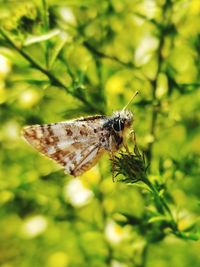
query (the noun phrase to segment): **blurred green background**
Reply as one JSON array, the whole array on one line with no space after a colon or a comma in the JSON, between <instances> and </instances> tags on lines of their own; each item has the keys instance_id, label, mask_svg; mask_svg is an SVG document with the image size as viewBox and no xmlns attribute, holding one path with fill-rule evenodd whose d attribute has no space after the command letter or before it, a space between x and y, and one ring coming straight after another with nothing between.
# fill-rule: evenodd
<instances>
[{"instance_id":1,"label":"blurred green background","mask_svg":"<svg viewBox=\"0 0 200 267\"><path fill-rule=\"evenodd\" d=\"M177 267L200 266L199 222L200 202L200 38L200 0L122 0L76 0L70 1L42 0L22 1L0 0L0 7L0 192L0 266L7 267L21 266L76 267L82 266L101 267L109 266L116 267ZM147 164L152 163L148 170L149 179L159 188L159 192L168 204L178 228L184 234L179 237L172 233L167 223L168 218L159 213L150 193L139 184L131 185L112 181L111 165L106 154L93 169L76 179L67 175L53 162L42 156L25 143L20 134L22 127L26 125L56 122L93 114L103 114L110 115L114 110L121 110L136 90L140 90L140 95L135 99L130 108L135 116L134 127L139 147L145 153ZM132 149L134 143L130 142L128 147Z\"/></svg>"}]
</instances>

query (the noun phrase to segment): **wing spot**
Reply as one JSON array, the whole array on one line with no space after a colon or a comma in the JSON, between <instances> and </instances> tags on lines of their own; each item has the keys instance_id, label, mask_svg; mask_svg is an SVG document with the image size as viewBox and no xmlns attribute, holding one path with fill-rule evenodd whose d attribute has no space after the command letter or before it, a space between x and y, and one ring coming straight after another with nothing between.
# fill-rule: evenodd
<instances>
[{"instance_id":1,"label":"wing spot","mask_svg":"<svg viewBox=\"0 0 200 267\"><path fill-rule=\"evenodd\" d=\"M44 126L40 126L40 129L43 135L44 135L45 131L45 127Z\"/></svg>"},{"instance_id":2,"label":"wing spot","mask_svg":"<svg viewBox=\"0 0 200 267\"><path fill-rule=\"evenodd\" d=\"M73 133L70 129L66 129L66 132L68 136L72 136L73 134Z\"/></svg>"},{"instance_id":3,"label":"wing spot","mask_svg":"<svg viewBox=\"0 0 200 267\"><path fill-rule=\"evenodd\" d=\"M80 135L88 136L88 133L86 131L82 130L80 130Z\"/></svg>"},{"instance_id":4,"label":"wing spot","mask_svg":"<svg viewBox=\"0 0 200 267\"><path fill-rule=\"evenodd\" d=\"M70 153L69 157L68 155L69 160L73 160L73 159L75 156L75 152L71 152L73 153Z\"/></svg>"}]
</instances>

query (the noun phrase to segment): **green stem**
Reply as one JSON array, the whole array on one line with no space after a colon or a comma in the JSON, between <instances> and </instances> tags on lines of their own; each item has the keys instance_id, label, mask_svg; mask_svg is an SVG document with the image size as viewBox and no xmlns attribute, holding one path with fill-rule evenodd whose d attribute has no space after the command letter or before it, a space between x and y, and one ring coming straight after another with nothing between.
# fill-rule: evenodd
<instances>
[{"instance_id":1,"label":"green stem","mask_svg":"<svg viewBox=\"0 0 200 267\"><path fill-rule=\"evenodd\" d=\"M103 226L100 230L102 231L103 236L105 235L104 230L105 225L106 225L107 216L106 209L105 211L103 203L104 201L104 194L100 191L102 190L99 190L98 195L99 206L101 213L103 221ZM105 261L106 261L106 266L111 266L112 264L113 254L113 250L109 242L109 240L108 242L104 236L104 238L106 247L107 247L108 254Z\"/></svg>"},{"instance_id":2,"label":"green stem","mask_svg":"<svg viewBox=\"0 0 200 267\"><path fill-rule=\"evenodd\" d=\"M33 58L26 52L20 47L18 47L8 35L2 28L0 28L0 32L1 34L9 44L9 45L13 48L29 62L32 66L40 71L48 77L52 84L53 85L59 88L61 88L65 89L66 92L74 97L75 97L81 101L92 110L96 112L102 112L96 108L98 107L93 105L84 98L81 94L77 94L71 90L71 88L66 86L63 82L56 77L50 71L46 69L41 65Z\"/></svg>"},{"instance_id":3,"label":"green stem","mask_svg":"<svg viewBox=\"0 0 200 267\"><path fill-rule=\"evenodd\" d=\"M115 56L108 55L100 51L99 51L88 42L86 41L84 41L83 44L86 48L92 52L92 53L100 58L106 58L114 61L125 67L133 69L131 68L139 68L137 67L131 62L124 62Z\"/></svg>"},{"instance_id":4,"label":"green stem","mask_svg":"<svg viewBox=\"0 0 200 267\"><path fill-rule=\"evenodd\" d=\"M152 104L153 102L152 111L152 115L150 129L150 133L153 138L153 142L149 143L147 151L147 158L150 165L151 163L153 150L154 142L155 144L156 133L156 129L158 116L160 103L159 102L156 95L158 79L158 77L162 69L163 63L163 59L162 52L164 44L164 40L166 36L165 29L166 25L164 24L169 24L167 16L168 10L171 6L170 0L166 0L163 7L163 20L162 24L158 23L156 25L159 32L159 40L160 40L157 52L158 57L157 58L157 64L158 64L156 73L155 78L151 81L152 87Z\"/></svg>"},{"instance_id":5,"label":"green stem","mask_svg":"<svg viewBox=\"0 0 200 267\"><path fill-rule=\"evenodd\" d=\"M168 205L164 198L161 196L160 195L157 189L150 180L146 177L145 178L144 176L143 181L150 189L154 197L155 204L158 210L161 214L163 214L167 213L171 220L171 225L173 229L173 231L176 231L177 229L177 225L172 213L169 206Z\"/></svg>"},{"instance_id":6,"label":"green stem","mask_svg":"<svg viewBox=\"0 0 200 267\"><path fill-rule=\"evenodd\" d=\"M44 17L45 27L47 31L49 27L49 19L48 8L47 1L46 0L42 0L42 2L44 13Z\"/></svg>"},{"instance_id":7,"label":"green stem","mask_svg":"<svg viewBox=\"0 0 200 267\"><path fill-rule=\"evenodd\" d=\"M49 29L49 15L47 2L46 0L42 0L43 9L44 17L43 15L44 21L44 30L46 33ZM47 41L45 45L46 47L45 54L46 64L46 68L49 69L49 42Z\"/></svg>"},{"instance_id":8,"label":"green stem","mask_svg":"<svg viewBox=\"0 0 200 267\"><path fill-rule=\"evenodd\" d=\"M143 249L142 256L142 258L141 267L145 267L147 262L147 252L148 254L149 243L146 243L146 244Z\"/></svg>"}]
</instances>

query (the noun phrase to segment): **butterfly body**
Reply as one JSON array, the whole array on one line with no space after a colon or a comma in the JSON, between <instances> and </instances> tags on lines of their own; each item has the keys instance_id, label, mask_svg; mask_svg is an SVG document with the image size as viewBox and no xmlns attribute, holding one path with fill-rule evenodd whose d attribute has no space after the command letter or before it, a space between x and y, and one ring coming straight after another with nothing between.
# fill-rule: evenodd
<instances>
[{"instance_id":1,"label":"butterfly body","mask_svg":"<svg viewBox=\"0 0 200 267\"><path fill-rule=\"evenodd\" d=\"M80 175L95 165L104 152L108 152L112 154L118 150L122 145L124 136L126 131L131 125L133 120L133 116L131 112L127 110L123 110L118 112L114 112L112 116L97 115L73 120L69 121L49 124L28 126L24 128L23 135L28 142L36 149L43 154L54 160L64 167L66 173L76 176Z\"/></svg>"}]
</instances>

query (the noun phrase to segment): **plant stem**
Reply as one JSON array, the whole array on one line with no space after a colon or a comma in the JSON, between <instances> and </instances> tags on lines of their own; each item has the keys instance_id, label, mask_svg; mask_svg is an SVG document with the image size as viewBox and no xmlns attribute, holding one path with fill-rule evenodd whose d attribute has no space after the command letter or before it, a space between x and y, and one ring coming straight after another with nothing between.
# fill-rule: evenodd
<instances>
[{"instance_id":1,"label":"plant stem","mask_svg":"<svg viewBox=\"0 0 200 267\"><path fill-rule=\"evenodd\" d=\"M131 62L124 62L115 56L108 55L100 51L99 51L88 42L86 41L84 41L83 44L86 48L92 52L92 53L101 58L106 58L114 61L118 63L123 66L127 67L128 68L139 68L137 67Z\"/></svg>"},{"instance_id":2,"label":"plant stem","mask_svg":"<svg viewBox=\"0 0 200 267\"><path fill-rule=\"evenodd\" d=\"M0 32L1 34L9 44L12 48L13 48L29 62L32 66L40 71L48 77L52 84L53 85L59 88L61 88L65 89L66 92L74 97L75 97L81 101L93 111L97 112L101 112L96 105L92 105L89 101L80 94L75 94L77 93L70 89L72 88L66 86L63 82L56 77L55 77L53 73L46 69L41 65L33 58L26 52L20 47L15 44L14 42L2 28L0 28Z\"/></svg>"},{"instance_id":3,"label":"plant stem","mask_svg":"<svg viewBox=\"0 0 200 267\"><path fill-rule=\"evenodd\" d=\"M142 254L142 261L140 267L145 267L146 265L147 260L147 256L149 245L149 243L146 243L143 249Z\"/></svg>"},{"instance_id":4,"label":"plant stem","mask_svg":"<svg viewBox=\"0 0 200 267\"><path fill-rule=\"evenodd\" d=\"M107 219L107 214L105 209L104 208L103 201L104 203L104 195L101 191L100 189L98 193L99 208L100 208L103 221L103 228L101 228L102 234L104 236L105 236L105 233L104 232ZM113 250L109 242L109 241L106 240L106 237L104 238L105 242L105 243L107 247L108 254L106 260L106 266L111 266L113 257Z\"/></svg>"},{"instance_id":5,"label":"plant stem","mask_svg":"<svg viewBox=\"0 0 200 267\"><path fill-rule=\"evenodd\" d=\"M146 153L149 164L151 165L152 156L153 152L153 147L155 142L156 136L156 129L158 116L159 110L160 102L157 98L156 91L157 91L158 81L158 77L162 69L163 64L163 60L162 51L164 44L164 40L166 36L165 29L166 26L165 23L168 23L166 16L168 8L170 8L171 4L170 0L166 0L162 10L163 16L163 25L157 23L156 25L158 30L159 30L159 44L156 54L157 52L158 57L157 58L157 69L155 77L151 82L152 86L152 102L153 104L152 109L152 113L150 129L150 134L153 138L153 141L149 143Z\"/></svg>"},{"instance_id":6,"label":"plant stem","mask_svg":"<svg viewBox=\"0 0 200 267\"><path fill-rule=\"evenodd\" d=\"M49 19L48 8L47 1L46 0L42 0L42 2L44 13L44 17L45 27L47 31L49 27Z\"/></svg>"},{"instance_id":7,"label":"plant stem","mask_svg":"<svg viewBox=\"0 0 200 267\"><path fill-rule=\"evenodd\" d=\"M44 17L43 15L44 21L44 32L50 31L49 30L49 15L47 2L46 0L42 0L43 9ZM45 50L46 67L48 70L49 68L49 44L48 40L45 44L46 49Z\"/></svg>"}]
</instances>

